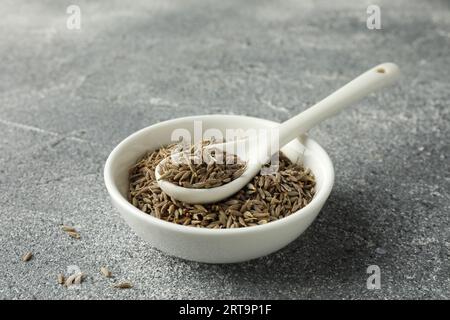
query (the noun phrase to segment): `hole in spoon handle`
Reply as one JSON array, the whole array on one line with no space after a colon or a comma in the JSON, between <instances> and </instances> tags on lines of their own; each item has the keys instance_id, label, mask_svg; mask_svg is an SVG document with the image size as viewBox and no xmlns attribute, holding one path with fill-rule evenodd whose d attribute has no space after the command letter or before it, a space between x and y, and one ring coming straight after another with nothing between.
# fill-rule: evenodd
<instances>
[{"instance_id":1,"label":"hole in spoon handle","mask_svg":"<svg viewBox=\"0 0 450 320\"><path fill-rule=\"evenodd\" d=\"M392 63L384 63L375 67L374 70L377 74L383 74L388 75L392 77L396 77L399 73L399 69L398 66Z\"/></svg>"}]
</instances>

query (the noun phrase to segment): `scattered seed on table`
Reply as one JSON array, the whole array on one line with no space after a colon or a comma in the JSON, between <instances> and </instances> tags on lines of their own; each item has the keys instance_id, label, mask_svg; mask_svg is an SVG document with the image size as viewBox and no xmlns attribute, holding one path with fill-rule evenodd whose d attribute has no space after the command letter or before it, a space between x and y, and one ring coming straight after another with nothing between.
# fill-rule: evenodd
<instances>
[{"instance_id":1,"label":"scattered seed on table","mask_svg":"<svg viewBox=\"0 0 450 320\"><path fill-rule=\"evenodd\" d=\"M33 255L32 252L28 252L22 256L21 259L23 262L27 262L32 259Z\"/></svg>"},{"instance_id":2,"label":"scattered seed on table","mask_svg":"<svg viewBox=\"0 0 450 320\"><path fill-rule=\"evenodd\" d=\"M65 225L62 225L62 230L68 234L71 237L75 239L80 239L80 235L74 227Z\"/></svg>"},{"instance_id":3,"label":"scattered seed on table","mask_svg":"<svg viewBox=\"0 0 450 320\"><path fill-rule=\"evenodd\" d=\"M73 283L76 284L80 284L82 282L84 275L83 273L79 273L76 278L75 278Z\"/></svg>"},{"instance_id":4,"label":"scattered seed on table","mask_svg":"<svg viewBox=\"0 0 450 320\"><path fill-rule=\"evenodd\" d=\"M76 229L74 227L65 225L62 225L62 230L66 232L76 232Z\"/></svg>"},{"instance_id":5,"label":"scattered seed on table","mask_svg":"<svg viewBox=\"0 0 450 320\"><path fill-rule=\"evenodd\" d=\"M108 278L110 278L112 275L111 271L106 267L101 267L100 272L101 270L102 275Z\"/></svg>"},{"instance_id":6,"label":"scattered seed on table","mask_svg":"<svg viewBox=\"0 0 450 320\"><path fill-rule=\"evenodd\" d=\"M78 272L77 274L73 274L68 277L65 281L65 286L68 287L72 285L75 279L78 275Z\"/></svg>"},{"instance_id":7,"label":"scattered seed on table","mask_svg":"<svg viewBox=\"0 0 450 320\"><path fill-rule=\"evenodd\" d=\"M65 280L65 279L64 275L60 274L57 275L57 280L58 284L62 284L60 285L64 284Z\"/></svg>"},{"instance_id":8,"label":"scattered seed on table","mask_svg":"<svg viewBox=\"0 0 450 320\"><path fill-rule=\"evenodd\" d=\"M65 285L66 287L70 287L72 285L76 284L80 284L82 281L85 275L81 272L79 272L74 274L73 274L66 279L65 281Z\"/></svg>"},{"instance_id":9,"label":"scattered seed on table","mask_svg":"<svg viewBox=\"0 0 450 320\"><path fill-rule=\"evenodd\" d=\"M80 239L80 234L77 232L73 232L70 231L66 233L71 237L75 239Z\"/></svg>"},{"instance_id":10,"label":"scattered seed on table","mask_svg":"<svg viewBox=\"0 0 450 320\"><path fill-rule=\"evenodd\" d=\"M133 285L131 283L127 282L121 282L114 285L115 288L124 289L128 289L133 287Z\"/></svg>"}]
</instances>

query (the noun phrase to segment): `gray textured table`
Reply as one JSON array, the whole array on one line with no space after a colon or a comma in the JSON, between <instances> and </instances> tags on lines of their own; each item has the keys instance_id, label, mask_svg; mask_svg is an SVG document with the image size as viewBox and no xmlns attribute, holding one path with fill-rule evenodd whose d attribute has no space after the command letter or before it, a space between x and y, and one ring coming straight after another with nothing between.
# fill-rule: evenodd
<instances>
[{"instance_id":1,"label":"gray textured table","mask_svg":"<svg viewBox=\"0 0 450 320\"><path fill-rule=\"evenodd\" d=\"M66 29L66 4L55 1L2 1L0 11L0 298L66 298L73 299L96 298L338 298L450 298L449 104L450 98L450 5L448 1L380 1L382 30L366 29L367 3L360 2L266 1L178 1L173 2L73 1L81 7L81 30ZM110 204L103 182L102 169L108 154L119 141L140 128L174 117L198 114L225 113L243 114L281 121L294 115L369 67L384 61L398 62L404 75L401 85L368 98L359 106L325 123L310 133L328 150L336 169L336 185L318 219L299 239L275 254L247 263L231 265L203 265L169 257L146 244L131 232ZM56 284L56 274L65 271L75 265L89 275L78 290L68 290ZM381 290L367 290L367 266L378 265L381 270ZM83 237L78 241L60 232L60 223L76 225ZM127 279L135 285L131 290L112 289L113 282ZM97 269L108 264L116 279L103 279ZM30 250L36 255L29 263L20 262L20 256Z\"/></svg>"}]
</instances>

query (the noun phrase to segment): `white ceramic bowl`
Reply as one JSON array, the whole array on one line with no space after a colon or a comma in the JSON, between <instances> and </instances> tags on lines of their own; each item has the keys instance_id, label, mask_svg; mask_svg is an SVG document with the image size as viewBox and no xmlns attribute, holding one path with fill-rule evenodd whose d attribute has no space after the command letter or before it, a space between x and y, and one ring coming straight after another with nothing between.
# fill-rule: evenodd
<instances>
[{"instance_id":1,"label":"white ceramic bowl","mask_svg":"<svg viewBox=\"0 0 450 320\"><path fill-rule=\"evenodd\" d=\"M302 143L298 140L294 140L281 150L292 160L296 158L302 153L305 166L310 168L316 177L316 193L313 199L307 206L285 218L259 226L233 229L212 229L188 227L164 221L142 212L128 202L126 197L128 188L128 171L135 161L147 151L155 149L162 145L170 143L171 135L174 129L183 128L193 131L193 124L197 119L202 121L203 130L210 128L216 128L223 132L227 129L269 128L278 124L267 120L243 116L227 115L206 115L181 118L163 122L145 128L133 134L121 142L111 153L107 160L104 171L105 183L113 204L130 227L142 238L147 241L153 246L168 254L185 259L209 263L234 263L254 259L275 252L288 244L298 237L312 222L316 217L330 194L334 181L334 172L332 163L328 155L320 145L310 138L302 136Z\"/></svg>"}]
</instances>

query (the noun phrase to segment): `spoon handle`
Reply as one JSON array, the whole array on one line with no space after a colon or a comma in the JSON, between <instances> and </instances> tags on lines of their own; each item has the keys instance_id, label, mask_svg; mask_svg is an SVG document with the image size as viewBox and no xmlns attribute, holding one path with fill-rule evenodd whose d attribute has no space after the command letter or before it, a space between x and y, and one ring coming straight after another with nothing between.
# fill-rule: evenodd
<instances>
[{"instance_id":1,"label":"spoon handle","mask_svg":"<svg viewBox=\"0 0 450 320\"><path fill-rule=\"evenodd\" d=\"M365 72L324 99L300 114L286 121L279 126L279 144L281 147L307 131L321 122L333 116L345 108L360 100L369 94L388 85L393 83L400 76L399 68L394 63L383 63Z\"/></svg>"}]
</instances>

